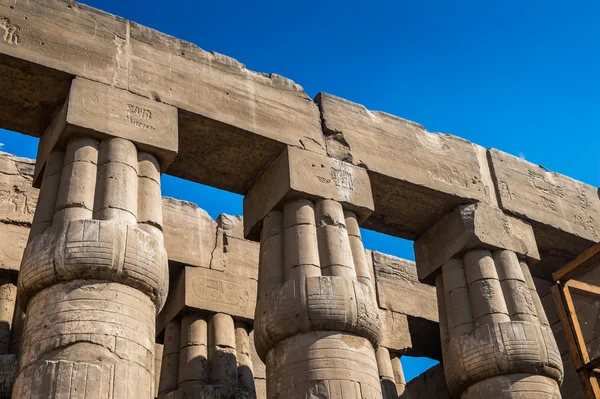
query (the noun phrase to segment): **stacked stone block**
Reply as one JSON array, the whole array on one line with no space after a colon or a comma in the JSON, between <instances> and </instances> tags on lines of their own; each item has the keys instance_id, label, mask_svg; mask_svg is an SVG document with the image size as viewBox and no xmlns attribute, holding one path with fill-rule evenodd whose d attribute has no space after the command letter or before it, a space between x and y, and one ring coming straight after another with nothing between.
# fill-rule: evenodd
<instances>
[{"instance_id":1,"label":"stacked stone block","mask_svg":"<svg viewBox=\"0 0 600 399\"><path fill-rule=\"evenodd\" d=\"M173 109L133 95L90 82L75 80L68 101L56 115L41 141L36 173L41 181L40 197L19 274L19 301L27 315L13 397L93 397L150 398L154 396L155 338L155 316L166 300L168 286L167 261L162 230L160 172L167 166L159 160L160 144L137 140L145 134L140 126L153 127L167 143L176 135L176 122L169 118L161 120L158 115L173 115ZM97 131L89 133L87 122Z\"/></svg>"},{"instance_id":2,"label":"stacked stone block","mask_svg":"<svg viewBox=\"0 0 600 399\"><path fill-rule=\"evenodd\" d=\"M444 218L416 242L417 264L425 279L435 278L440 318L440 331L446 380L451 396L463 398L529 397L560 398L559 386L563 378L563 366L556 342L534 284L527 262L534 260L537 255L532 231L526 226L507 217L498 209L479 204L459 208Z\"/></svg>"}]
</instances>

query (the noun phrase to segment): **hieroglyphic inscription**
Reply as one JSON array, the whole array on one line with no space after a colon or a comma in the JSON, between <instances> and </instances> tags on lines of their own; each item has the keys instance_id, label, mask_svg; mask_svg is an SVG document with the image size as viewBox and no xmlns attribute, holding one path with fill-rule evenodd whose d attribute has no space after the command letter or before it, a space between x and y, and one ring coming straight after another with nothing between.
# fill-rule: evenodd
<instances>
[{"instance_id":1,"label":"hieroglyphic inscription","mask_svg":"<svg viewBox=\"0 0 600 399\"><path fill-rule=\"evenodd\" d=\"M354 190L354 181L352 173L347 170L333 167L331 170L331 174L334 184L338 187L350 190Z\"/></svg>"},{"instance_id":2,"label":"hieroglyphic inscription","mask_svg":"<svg viewBox=\"0 0 600 399\"><path fill-rule=\"evenodd\" d=\"M215 312L220 312L251 319L254 313L256 294L256 281L251 279L233 276L227 274L223 272L209 269L192 267L186 267L186 305L195 308Z\"/></svg>"},{"instance_id":3,"label":"hieroglyphic inscription","mask_svg":"<svg viewBox=\"0 0 600 399\"><path fill-rule=\"evenodd\" d=\"M530 182L537 190L549 195L552 195L561 198L565 197L562 187L559 186L549 181L545 178L544 174L530 169L528 172L528 178Z\"/></svg>"},{"instance_id":4,"label":"hieroglyphic inscription","mask_svg":"<svg viewBox=\"0 0 600 399\"><path fill-rule=\"evenodd\" d=\"M21 261L25 247L26 247L29 230L27 227L0 223L0 269L11 270L19 270Z\"/></svg>"},{"instance_id":5,"label":"hieroglyphic inscription","mask_svg":"<svg viewBox=\"0 0 600 399\"><path fill-rule=\"evenodd\" d=\"M20 38L18 34L20 27L16 25L11 23L9 19L5 17L0 17L0 28L4 29L4 33L2 39L6 42L13 45L18 45L20 42Z\"/></svg>"},{"instance_id":6,"label":"hieroglyphic inscription","mask_svg":"<svg viewBox=\"0 0 600 399\"><path fill-rule=\"evenodd\" d=\"M144 130L153 131L157 129L146 122L152 120L152 110L128 103L127 108L126 118L128 123L133 126Z\"/></svg>"}]
</instances>

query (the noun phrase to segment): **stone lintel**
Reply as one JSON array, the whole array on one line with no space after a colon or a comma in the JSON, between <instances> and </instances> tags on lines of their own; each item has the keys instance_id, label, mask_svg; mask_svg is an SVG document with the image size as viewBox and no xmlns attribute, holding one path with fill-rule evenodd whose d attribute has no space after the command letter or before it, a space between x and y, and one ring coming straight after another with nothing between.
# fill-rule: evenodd
<instances>
[{"instance_id":1,"label":"stone lintel","mask_svg":"<svg viewBox=\"0 0 600 399\"><path fill-rule=\"evenodd\" d=\"M190 202L178 200L173 198L163 197L162 202L163 226L165 245L170 263L209 268L217 245L217 224L207 212Z\"/></svg>"},{"instance_id":2,"label":"stone lintel","mask_svg":"<svg viewBox=\"0 0 600 399\"><path fill-rule=\"evenodd\" d=\"M264 172L250 189L244 199L244 233L246 238L257 240L261 221L270 211L281 208L287 201L301 198L312 199L319 199L323 198L335 200L343 204L345 208L356 213L361 223L372 213L374 206L369 177L365 169L342 161L293 147L287 146Z\"/></svg>"},{"instance_id":3,"label":"stone lintel","mask_svg":"<svg viewBox=\"0 0 600 399\"><path fill-rule=\"evenodd\" d=\"M540 166L498 150L490 149L488 154L492 175L497 187L500 208L507 213L517 216L532 223L542 261L532 269L532 274L551 280L552 273L600 240L600 201L597 188L566 176L546 170Z\"/></svg>"},{"instance_id":4,"label":"stone lintel","mask_svg":"<svg viewBox=\"0 0 600 399\"><path fill-rule=\"evenodd\" d=\"M418 239L414 243L417 268L419 279L424 282L432 284L437 270L448 260L470 249L476 248L491 249L505 249L513 251L518 255L534 262L540 259L533 230L530 224L514 217L507 215L497 208L480 203L471 205L457 207L454 211L444 217L435 225Z\"/></svg>"},{"instance_id":5,"label":"stone lintel","mask_svg":"<svg viewBox=\"0 0 600 399\"><path fill-rule=\"evenodd\" d=\"M388 349L393 352L404 353L413 348L407 317L406 315L389 310L381 309L380 307L379 311L382 322L382 337L380 345Z\"/></svg>"},{"instance_id":6,"label":"stone lintel","mask_svg":"<svg viewBox=\"0 0 600 399\"><path fill-rule=\"evenodd\" d=\"M135 143L139 150L149 152L158 157L163 173L173 161L178 151L178 116L176 108L103 84L77 77L73 80L67 100L55 113L50 124L42 136L40 141L34 176L34 184L39 188L44 167L49 154L56 148L64 145L69 137L83 134L95 138L117 137L129 140Z\"/></svg>"},{"instance_id":7,"label":"stone lintel","mask_svg":"<svg viewBox=\"0 0 600 399\"><path fill-rule=\"evenodd\" d=\"M214 313L224 313L244 320L252 324L255 309L257 289L257 284L256 280L226 273L221 271L199 267L188 267L184 268L176 278L171 288L171 293L163 311L162 321L158 322L165 325L186 311L204 311Z\"/></svg>"}]
</instances>

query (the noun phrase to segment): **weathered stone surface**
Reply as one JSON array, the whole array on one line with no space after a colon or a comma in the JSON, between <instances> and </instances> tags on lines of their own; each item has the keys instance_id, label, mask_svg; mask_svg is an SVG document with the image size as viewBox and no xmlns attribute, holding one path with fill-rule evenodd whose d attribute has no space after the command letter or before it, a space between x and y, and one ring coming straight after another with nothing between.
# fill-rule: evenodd
<instances>
[{"instance_id":1,"label":"weathered stone surface","mask_svg":"<svg viewBox=\"0 0 600 399\"><path fill-rule=\"evenodd\" d=\"M166 329L164 351L158 397L163 398L256 398L256 393L247 324L235 321L230 315L220 313L209 315L203 312L188 312L179 319L170 321Z\"/></svg>"},{"instance_id":2,"label":"weathered stone surface","mask_svg":"<svg viewBox=\"0 0 600 399\"><path fill-rule=\"evenodd\" d=\"M28 159L16 157L12 155L0 152L0 222L2 223L27 226L31 224L38 199L38 191L32 187L33 161Z\"/></svg>"},{"instance_id":3,"label":"weathered stone surface","mask_svg":"<svg viewBox=\"0 0 600 399\"><path fill-rule=\"evenodd\" d=\"M173 38L136 24L131 24L131 70L129 83L130 91L158 98L185 111L180 145L182 152L171 168L170 173L237 192L244 193L252 182L285 145L289 145L324 153L324 142L321 132L318 110L299 85L283 77L273 74L261 74L247 70L244 65L224 55L206 52L192 44Z\"/></svg>"},{"instance_id":4,"label":"weathered stone surface","mask_svg":"<svg viewBox=\"0 0 600 399\"><path fill-rule=\"evenodd\" d=\"M519 374L513 374L498 376L481 381L469 388L460 398L465 399L494 398L509 395L513 397L540 397L552 399L562 399L559 390L559 385L554 379L538 375L521 373Z\"/></svg>"},{"instance_id":5,"label":"weathered stone surface","mask_svg":"<svg viewBox=\"0 0 600 399\"><path fill-rule=\"evenodd\" d=\"M413 347L407 318L406 315L389 310L381 309L379 311L382 324L382 337L379 345L392 351L404 353Z\"/></svg>"},{"instance_id":6,"label":"weathered stone surface","mask_svg":"<svg viewBox=\"0 0 600 399\"><path fill-rule=\"evenodd\" d=\"M0 223L0 270L18 271L20 267L22 257L26 246L29 233L29 228L24 226L15 225Z\"/></svg>"},{"instance_id":7,"label":"weathered stone surface","mask_svg":"<svg viewBox=\"0 0 600 399\"><path fill-rule=\"evenodd\" d=\"M266 365L268 397L303 398L313 396L357 398L381 398L381 388L374 351L382 338L382 327L369 265L360 235L357 215L345 209L340 202L329 199L296 199L284 203L283 212L269 210L261 224L259 268L259 289L255 317L254 335L257 352Z\"/></svg>"},{"instance_id":8,"label":"weathered stone surface","mask_svg":"<svg viewBox=\"0 0 600 399\"><path fill-rule=\"evenodd\" d=\"M255 183L244 198L244 222L245 236L249 238L258 239L259 223L270 211L282 208L285 202L299 198L312 199L323 198L330 199L340 202L346 209L356 213L360 222L364 221L373 210L373 200L369 178L365 170L348 163L292 147L286 147Z\"/></svg>"},{"instance_id":9,"label":"weathered stone surface","mask_svg":"<svg viewBox=\"0 0 600 399\"><path fill-rule=\"evenodd\" d=\"M403 395L406 384L399 356L390 353L386 347L381 346L377 349L376 356L379 373L383 399L398 399L398 397Z\"/></svg>"},{"instance_id":10,"label":"weathered stone surface","mask_svg":"<svg viewBox=\"0 0 600 399\"><path fill-rule=\"evenodd\" d=\"M212 258L217 246L217 223L209 216L207 212L192 203L163 196L162 203L165 245L170 262L180 263L186 265L210 268Z\"/></svg>"},{"instance_id":11,"label":"weathered stone surface","mask_svg":"<svg viewBox=\"0 0 600 399\"><path fill-rule=\"evenodd\" d=\"M15 354L0 354L0 398L5 399L11 398L12 391L15 377L17 373L18 367L18 356Z\"/></svg>"},{"instance_id":12,"label":"weathered stone surface","mask_svg":"<svg viewBox=\"0 0 600 399\"><path fill-rule=\"evenodd\" d=\"M450 399L451 397L446 384L444 373L444 369L442 365L436 365L408 382L406 385L404 395L400 398L405 399Z\"/></svg>"},{"instance_id":13,"label":"weathered stone surface","mask_svg":"<svg viewBox=\"0 0 600 399\"><path fill-rule=\"evenodd\" d=\"M388 309L387 314L391 311L395 314L406 316L407 325L402 327L409 329L396 330L396 334L408 334L410 338L410 345L406 346L401 352L411 356L424 356L436 359L441 359L441 347L439 343L439 332L437 300L434 287L418 282L416 263L374 251L368 251L368 256L372 257L373 261L379 306L384 309ZM401 349L388 346L388 348L398 351ZM384 324L384 338L386 329ZM397 341L401 337L397 336Z\"/></svg>"},{"instance_id":14,"label":"weathered stone surface","mask_svg":"<svg viewBox=\"0 0 600 399\"><path fill-rule=\"evenodd\" d=\"M435 273L445 262L471 248L508 249L533 261L540 260L533 231L530 225L516 218L506 215L499 209L483 204L476 204L457 207L453 212L447 215L417 240L414 245L419 279L431 283Z\"/></svg>"},{"instance_id":15,"label":"weathered stone surface","mask_svg":"<svg viewBox=\"0 0 600 399\"><path fill-rule=\"evenodd\" d=\"M155 318L166 300L168 284L168 267L162 228L162 212L160 190L160 163L156 157L137 148L133 142L115 137L103 137L101 141L85 136L85 130L78 130L77 135L67 140L64 150L40 146L40 151L51 151L41 181L40 198L19 272L18 302L27 315L22 338L19 373L14 384L13 397L86 397L152 398L155 393ZM54 127L64 124L70 117L58 113L53 120ZM12 317L2 314L2 324L12 324ZM93 91L90 106L102 91ZM161 130L168 134L168 126L161 126ZM7 296L3 302L12 302Z\"/></svg>"},{"instance_id":16,"label":"weathered stone surface","mask_svg":"<svg viewBox=\"0 0 600 399\"><path fill-rule=\"evenodd\" d=\"M39 136L45 128L54 107L66 98L69 82L73 75L112 85L184 110L181 120L180 157L172 166L170 173L184 178L243 193L286 144L325 153L318 109L299 85L278 75L257 73L247 70L244 65L226 56L202 50L196 46L92 8L64 0L53 0L42 4L35 1L21 1L15 4L9 1L0 2L0 18L6 19L11 35L0 41L2 77L7 76L2 85L5 89L1 109L5 128ZM69 31L69 41L64 38L65 31Z\"/></svg>"},{"instance_id":17,"label":"weathered stone surface","mask_svg":"<svg viewBox=\"0 0 600 399\"><path fill-rule=\"evenodd\" d=\"M436 322L438 321L438 315L437 300L434 287L419 282L417 274L417 268L414 262L378 252L379 251L372 251L374 269L376 280L378 300L380 307L404 314L410 317L419 317Z\"/></svg>"},{"instance_id":18,"label":"weathered stone surface","mask_svg":"<svg viewBox=\"0 0 600 399\"><path fill-rule=\"evenodd\" d=\"M427 132L421 125L386 113L370 111L358 104L321 92L315 99L321 109L328 156L368 168L373 187L376 213L366 222L365 227L410 239L415 239L431 226L438 218L460 204L478 201L490 202L493 194L493 186L485 171L487 164L484 157L480 159L478 146L455 136Z\"/></svg>"},{"instance_id":19,"label":"weathered stone surface","mask_svg":"<svg viewBox=\"0 0 600 399\"><path fill-rule=\"evenodd\" d=\"M558 387L563 377L563 367L559 350L527 265L524 261L519 261L515 253L508 250L499 250L493 253L482 249L475 249L466 252L461 258L456 257L445 263L436 278L436 283L440 315L440 335L442 344L444 369L448 388L453 397L473 398L492 397L501 391L517 395L529 388L531 392L544 393L553 398L559 396Z\"/></svg>"},{"instance_id":20,"label":"weathered stone surface","mask_svg":"<svg viewBox=\"0 0 600 399\"><path fill-rule=\"evenodd\" d=\"M120 56L118 49L124 45L127 34L127 27L124 20L86 6L66 1L51 1L47 2L27 1L16 3L3 0L0 4L0 31L2 35L0 42L1 63L0 84L3 88L0 109L4 128L38 136L44 131L55 107L66 99L71 79L75 75L89 78L107 84L117 83L116 74L120 64L125 68L124 58Z\"/></svg>"},{"instance_id":21,"label":"weathered stone surface","mask_svg":"<svg viewBox=\"0 0 600 399\"><path fill-rule=\"evenodd\" d=\"M185 267L176 278L171 289L173 294L169 298L164 311L164 322L167 323L186 310L201 310L218 313L223 313L251 321L254 317L257 285L256 280L241 276L231 275L221 271L192 267Z\"/></svg>"},{"instance_id":22,"label":"weathered stone surface","mask_svg":"<svg viewBox=\"0 0 600 399\"><path fill-rule=\"evenodd\" d=\"M55 284L34 297L27 308L27 317L20 359L20 371L15 383L13 396L18 398L73 396L85 386L85 398L97 397L150 398L154 393L154 305L148 296L133 288L121 284L79 281Z\"/></svg>"},{"instance_id":23,"label":"weathered stone surface","mask_svg":"<svg viewBox=\"0 0 600 399\"><path fill-rule=\"evenodd\" d=\"M267 360L267 386L268 398L275 398L277 392L281 398L302 399L308 397L336 397L352 399L359 398L372 399L381 398L382 396L377 364L373 348L367 340L359 336L328 331L318 331L294 336L277 344L269 353ZM318 371L320 378L314 376Z\"/></svg>"},{"instance_id":24,"label":"weathered stone surface","mask_svg":"<svg viewBox=\"0 0 600 399\"><path fill-rule=\"evenodd\" d=\"M493 175L498 193L500 207L507 212L531 221L541 256L543 261L532 269L532 273L548 280L552 272L572 259L596 242L600 241L600 200L596 188L565 176L552 172L548 172L536 165L503 152L491 149L489 155Z\"/></svg>"},{"instance_id":25,"label":"weathered stone surface","mask_svg":"<svg viewBox=\"0 0 600 399\"><path fill-rule=\"evenodd\" d=\"M36 163L34 182L39 187L46 161L50 153L57 148L65 145L70 137L83 134L101 139L107 137L117 137L129 140L135 143L139 150L153 153L160 161L161 171L165 170L172 162L177 153L178 146L177 109L173 107L108 86L77 77L72 83L67 102L58 110L52 122L41 137Z\"/></svg>"},{"instance_id":26,"label":"weathered stone surface","mask_svg":"<svg viewBox=\"0 0 600 399\"><path fill-rule=\"evenodd\" d=\"M244 224L242 216L236 216L225 214L220 214L217 218L216 222L221 229L223 234L229 237L243 239L244 237Z\"/></svg>"}]
</instances>

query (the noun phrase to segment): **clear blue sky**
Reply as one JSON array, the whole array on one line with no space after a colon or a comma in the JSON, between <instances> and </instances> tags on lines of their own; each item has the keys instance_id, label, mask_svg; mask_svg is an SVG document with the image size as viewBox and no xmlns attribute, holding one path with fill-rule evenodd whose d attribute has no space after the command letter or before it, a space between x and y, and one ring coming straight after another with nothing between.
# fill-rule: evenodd
<instances>
[{"instance_id":1,"label":"clear blue sky","mask_svg":"<svg viewBox=\"0 0 600 399\"><path fill-rule=\"evenodd\" d=\"M461 1L313 1L219 1L87 0L87 4L194 43L202 48L231 56L246 64L249 69L283 75L302 85L311 97L321 90L364 104L368 109L385 111L423 124L430 131L455 134L484 146L497 148L595 186L600 186L600 1L507 1L503 2ZM241 214L241 197L165 176L163 180L163 194L193 201L215 217L222 212ZM413 260L411 243L373 233L365 232L366 246ZM35 157L36 140L0 131L0 138L6 152ZM408 379L431 363L423 361L406 361L405 370Z\"/></svg>"}]
</instances>

